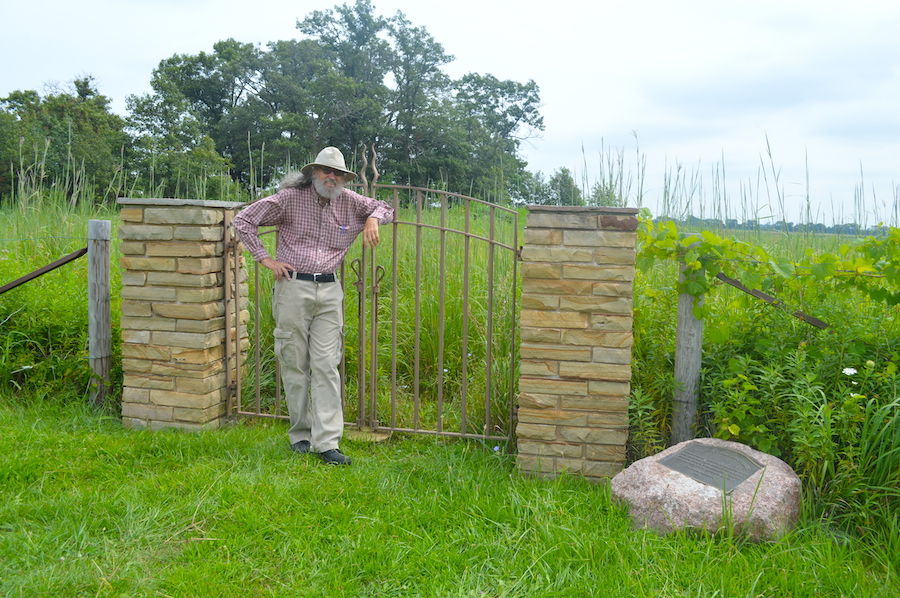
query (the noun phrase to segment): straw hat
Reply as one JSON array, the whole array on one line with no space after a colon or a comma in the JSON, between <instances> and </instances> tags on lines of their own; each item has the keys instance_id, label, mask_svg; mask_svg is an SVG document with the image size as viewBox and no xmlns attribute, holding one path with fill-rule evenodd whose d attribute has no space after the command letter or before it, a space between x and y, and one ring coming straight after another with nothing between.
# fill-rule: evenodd
<instances>
[{"instance_id":1,"label":"straw hat","mask_svg":"<svg viewBox=\"0 0 900 598\"><path fill-rule=\"evenodd\" d=\"M343 180L347 182L354 180L357 175L346 168L345 161L343 155L337 147L329 146L320 151L315 160L302 168L301 172L310 176L314 167L327 167L344 172Z\"/></svg>"}]
</instances>

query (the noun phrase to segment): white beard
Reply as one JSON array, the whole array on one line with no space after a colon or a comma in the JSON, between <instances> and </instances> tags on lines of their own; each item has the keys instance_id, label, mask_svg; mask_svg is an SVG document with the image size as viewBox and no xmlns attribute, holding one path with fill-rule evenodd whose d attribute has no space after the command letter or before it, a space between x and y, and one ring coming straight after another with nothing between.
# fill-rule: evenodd
<instances>
[{"instance_id":1,"label":"white beard","mask_svg":"<svg viewBox=\"0 0 900 598\"><path fill-rule=\"evenodd\" d=\"M326 187L319 179L314 177L313 180L313 185L316 192L322 197L331 200L339 196L342 192L344 187L342 182L338 182L333 188Z\"/></svg>"}]
</instances>

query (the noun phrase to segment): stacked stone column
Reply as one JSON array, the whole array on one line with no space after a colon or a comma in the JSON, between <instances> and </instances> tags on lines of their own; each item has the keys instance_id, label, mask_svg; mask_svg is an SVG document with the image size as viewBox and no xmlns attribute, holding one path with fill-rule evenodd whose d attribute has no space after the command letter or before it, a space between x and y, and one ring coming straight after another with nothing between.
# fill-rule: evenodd
<instances>
[{"instance_id":1,"label":"stacked stone column","mask_svg":"<svg viewBox=\"0 0 900 598\"><path fill-rule=\"evenodd\" d=\"M122 417L125 427L158 429L165 428L203 429L221 425L226 415L227 398L225 352L225 267L233 264L226 256L226 222L241 204L230 202L160 199L120 199L119 247L123 269L121 299L122 364L124 375ZM234 311L242 322L248 321L246 274L242 274L237 283L242 292L238 310L232 309L229 338L235 338ZM242 327L241 352L246 346L246 328ZM234 373L237 358L229 364Z\"/></svg>"},{"instance_id":2,"label":"stacked stone column","mask_svg":"<svg viewBox=\"0 0 900 598\"><path fill-rule=\"evenodd\" d=\"M527 474L554 477L566 471L599 481L613 476L624 466L628 424L628 398L631 388L632 306L637 220L637 209L531 206L526 219L525 244L522 251L522 288L519 402L517 430L518 468Z\"/></svg>"}]
</instances>

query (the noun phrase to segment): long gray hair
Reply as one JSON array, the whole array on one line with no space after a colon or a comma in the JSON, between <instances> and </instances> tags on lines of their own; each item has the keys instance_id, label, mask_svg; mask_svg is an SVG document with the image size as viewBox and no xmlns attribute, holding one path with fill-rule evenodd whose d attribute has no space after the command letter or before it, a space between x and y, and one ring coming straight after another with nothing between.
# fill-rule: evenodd
<instances>
[{"instance_id":1,"label":"long gray hair","mask_svg":"<svg viewBox=\"0 0 900 598\"><path fill-rule=\"evenodd\" d=\"M309 187L313 182L311 176L299 171L294 171L286 174L281 180L279 184L279 191L288 188L297 188L299 189Z\"/></svg>"}]
</instances>

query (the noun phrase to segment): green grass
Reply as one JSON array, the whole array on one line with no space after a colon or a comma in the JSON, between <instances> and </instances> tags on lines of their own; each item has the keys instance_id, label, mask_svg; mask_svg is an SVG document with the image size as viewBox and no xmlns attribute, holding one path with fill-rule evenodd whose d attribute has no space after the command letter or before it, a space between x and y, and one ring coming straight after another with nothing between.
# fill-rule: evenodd
<instances>
[{"instance_id":1,"label":"green grass","mask_svg":"<svg viewBox=\"0 0 900 598\"><path fill-rule=\"evenodd\" d=\"M528 596L893 596L900 590L892 554L833 534L819 524L806 525L777 543L753 544L734 539L682 534L664 537L632 529L625 510L611 502L609 490L570 476L550 482L518 476L512 457L479 443L428 438L397 438L379 445L348 441L344 445L356 462L349 468L328 468L312 456L298 456L288 451L282 424L257 422L196 434L123 430L116 417L94 414L84 407L58 402L24 408L6 398L0 406L0 594L7 597L34 596Z\"/></svg>"}]
</instances>

